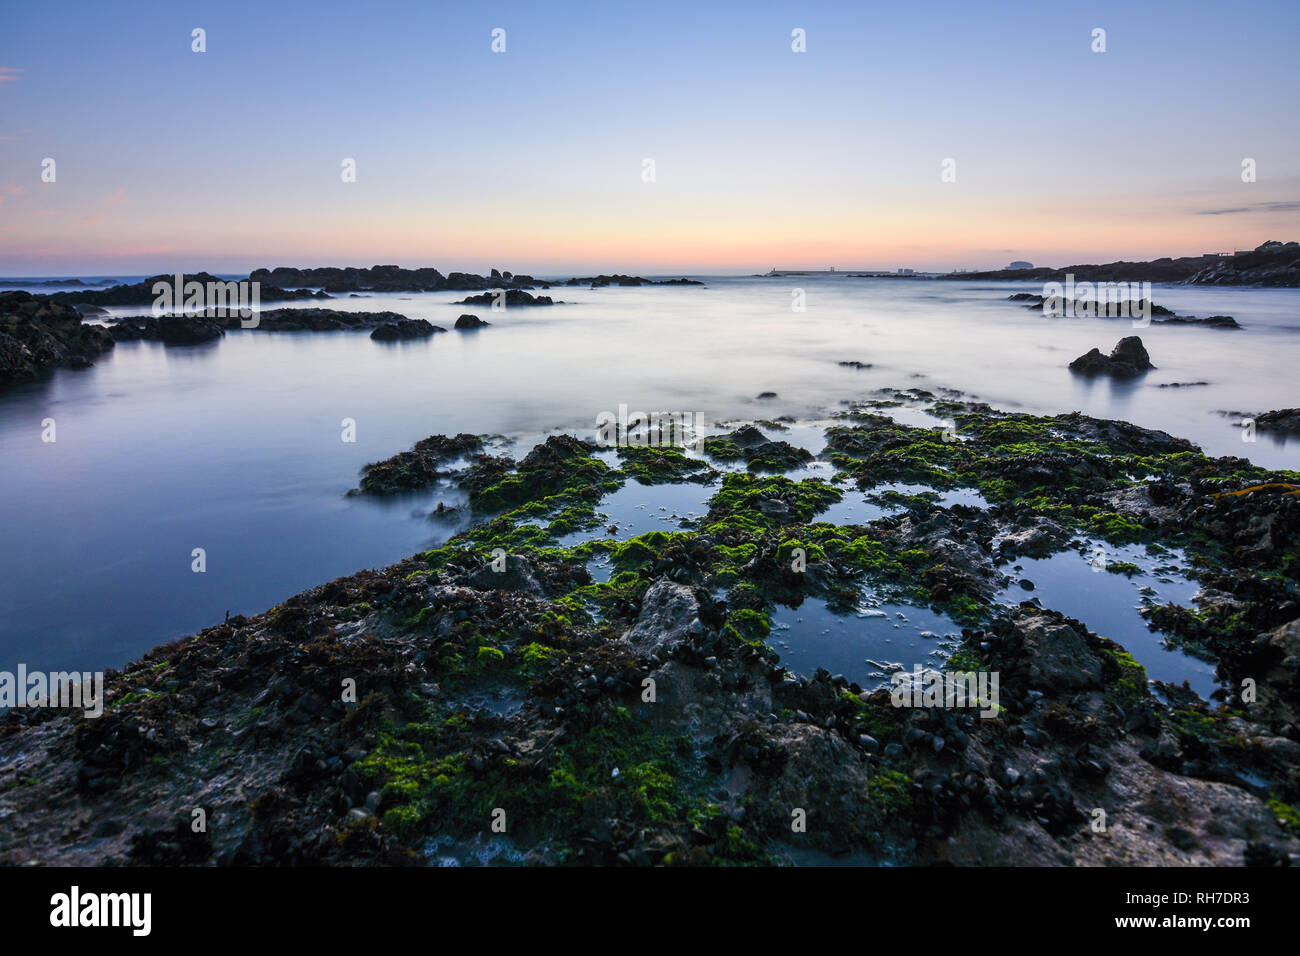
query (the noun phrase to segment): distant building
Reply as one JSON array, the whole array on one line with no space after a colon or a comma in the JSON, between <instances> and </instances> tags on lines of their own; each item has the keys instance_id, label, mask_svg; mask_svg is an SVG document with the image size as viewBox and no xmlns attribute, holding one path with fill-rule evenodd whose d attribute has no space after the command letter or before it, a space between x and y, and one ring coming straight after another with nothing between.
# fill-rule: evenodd
<instances>
[{"instance_id":1,"label":"distant building","mask_svg":"<svg viewBox=\"0 0 1300 956\"><path fill-rule=\"evenodd\" d=\"M901 268L897 270L897 274L902 275L914 275L914 269L910 268Z\"/></svg>"},{"instance_id":2,"label":"distant building","mask_svg":"<svg viewBox=\"0 0 1300 956\"><path fill-rule=\"evenodd\" d=\"M1009 270L1025 270L1033 268L1033 264L1027 261L1018 260L1010 263L1007 268Z\"/></svg>"}]
</instances>

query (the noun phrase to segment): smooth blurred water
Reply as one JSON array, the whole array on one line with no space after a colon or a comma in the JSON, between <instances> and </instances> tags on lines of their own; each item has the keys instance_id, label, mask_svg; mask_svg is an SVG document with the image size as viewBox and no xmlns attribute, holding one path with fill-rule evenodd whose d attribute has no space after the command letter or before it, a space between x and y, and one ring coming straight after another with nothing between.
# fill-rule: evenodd
<instances>
[{"instance_id":1,"label":"smooth blurred water","mask_svg":"<svg viewBox=\"0 0 1300 956\"><path fill-rule=\"evenodd\" d=\"M1259 411L1298 404L1294 367L1300 335L1300 290L1155 288L1154 300L1183 313L1234 315L1245 332L1155 326L1139 331L1158 369L1136 383L1080 382L1065 369L1071 359L1095 345L1106 351L1132 330L1127 320L1047 319L1005 299L1012 292L1037 286L909 279L854 279L842 277L709 278L707 287L556 288L549 294L570 304L494 312L452 304L461 294L384 295L331 300L330 308L396 311L450 328L459 313L474 312L494 325L477 332L449 332L418 343L376 343L365 333L276 333L234 330L217 343L190 348L124 342L86 371L57 371L49 380L0 393L0 516L5 542L0 558L0 668L119 665L152 646L218 622L225 613L258 613L298 591L365 567L382 566L443 540L458 527L427 519L436 491L391 501L343 497L366 462L384 459L432 433L498 433L530 443L551 430L590 434L598 414L626 404L633 410L702 412L708 420L818 416L884 386L962 389L997 407L1037 412L1081 411L1164 429L1199 442L1209 453L1246 456L1269 466L1296 467L1300 444L1275 442L1262 432L1252 445L1216 409ZM191 572L192 548L206 548L207 572ZM42 419L57 422L57 443L41 442ZM807 312L791 311L793 288L806 291ZM356 420L356 443L341 441L344 418ZM1203 381L1209 386L1159 390L1159 382ZM874 364L866 371L840 367L848 359Z\"/></svg>"}]
</instances>

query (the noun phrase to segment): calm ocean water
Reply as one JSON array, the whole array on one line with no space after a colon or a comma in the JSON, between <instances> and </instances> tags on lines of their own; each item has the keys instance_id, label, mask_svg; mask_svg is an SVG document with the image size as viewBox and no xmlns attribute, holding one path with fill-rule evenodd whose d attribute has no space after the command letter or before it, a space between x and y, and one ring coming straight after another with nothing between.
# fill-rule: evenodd
<instances>
[{"instance_id":1,"label":"calm ocean water","mask_svg":"<svg viewBox=\"0 0 1300 956\"><path fill-rule=\"evenodd\" d=\"M1048 319L1005 300L1011 292L1040 286L948 281L790 277L708 279L706 288L551 289L567 305L497 312L454 305L455 293L368 296L325 303L339 309L392 310L450 328L458 314L471 310L494 324L488 329L399 344L373 343L365 333L277 333L233 331L217 344L183 348L124 342L87 372L60 371L47 381L0 394L0 504L5 544L0 556L0 669L113 666L234 613L256 613L301 590L365 567L380 567L443 540L458 528L428 518L436 492L395 501L344 498L364 464L390 456L431 433L495 433L529 444L551 430L590 434L598 413L626 404L634 409L702 412L708 421L782 415L814 418L881 387L957 388L1003 409L1048 413L1074 410L1128 420L1190 438L1212 454L1245 456L1270 467L1300 467L1300 447L1261 435L1251 445L1219 410L1256 412L1300 404L1294 369L1300 337L1300 291L1155 287L1154 300L1183 314L1236 316L1244 332L1155 326L1139 331L1157 369L1138 382L1079 381L1065 369L1071 359L1095 345L1105 351L1133 330L1127 320ZM807 311L792 312L791 288L806 290ZM57 443L40 441L45 418L57 422ZM194 548L206 549L206 573L191 572ZM340 440L345 417L356 421L356 443ZM839 367L847 359L873 364L867 371ZM1158 388L1172 382L1208 382L1189 388Z\"/></svg>"}]
</instances>

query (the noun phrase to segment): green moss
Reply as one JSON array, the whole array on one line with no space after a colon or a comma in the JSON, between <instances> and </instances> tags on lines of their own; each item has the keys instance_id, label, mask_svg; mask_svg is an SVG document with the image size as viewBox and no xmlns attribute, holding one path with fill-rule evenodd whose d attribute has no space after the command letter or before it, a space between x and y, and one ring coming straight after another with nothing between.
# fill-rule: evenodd
<instances>
[{"instance_id":1,"label":"green moss","mask_svg":"<svg viewBox=\"0 0 1300 956\"><path fill-rule=\"evenodd\" d=\"M480 670L484 670L491 669L503 664L505 659L505 655L503 651L497 648L488 646L480 646L477 651L476 660L477 665Z\"/></svg>"},{"instance_id":2,"label":"green moss","mask_svg":"<svg viewBox=\"0 0 1300 956\"><path fill-rule=\"evenodd\" d=\"M354 621L362 619L372 611L372 605L368 602L358 602L342 609L336 613L337 619L344 621Z\"/></svg>"},{"instance_id":3,"label":"green moss","mask_svg":"<svg viewBox=\"0 0 1300 956\"><path fill-rule=\"evenodd\" d=\"M1300 808L1276 799L1270 799L1266 803L1276 817L1279 823L1288 828L1300 830Z\"/></svg>"},{"instance_id":4,"label":"green moss","mask_svg":"<svg viewBox=\"0 0 1300 956\"><path fill-rule=\"evenodd\" d=\"M669 533L660 531L653 531L641 535L615 546L612 552L613 566L621 571L634 570L642 568L656 560L659 556L674 539L688 537L684 534Z\"/></svg>"},{"instance_id":5,"label":"green moss","mask_svg":"<svg viewBox=\"0 0 1300 956\"><path fill-rule=\"evenodd\" d=\"M662 448L627 446L620 446L617 452L620 459L620 471L644 485L651 485L674 482L707 481L716 476L716 472L704 461L687 457L680 449L669 447Z\"/></svg>"},{"instance_id":6,"label":"green moss","mask_svg":"<svg viewBox=\"0 0 1300 956\"><path fill-rule=\"evenodd\" d=\"M704 531L759 531L792 523L807 523L818 513L842 498L842 493L820 478L810 478L795 482L782 476L759 476L748 474L731 473L724 476L721 487L709 501L709 511L702 523Z\"/></svg>"},{"instance_id":7,"label":"green moss","mask_svg":"<svg viewBox=\"0 0 1300 956\"><path fill-rule=\"evenodd\" d=\"M704 806L707 782L693 766L694 743L688 737L658 733L631 716L627 709L603 703L580 709L570 731L545 764L500 757L476 772L467 772L465 755L456 750L464 731L451 726L439 731L431 720L402 726L390 725L376 751L354 766L368 785L380 786L384 807L382 826L407 839L435 826L457 835L482 831L495 807L505 809L509 828L548 836L559 848L576 846L589 827L590 807L638 827L656 828L678 825ZM748 842L741 836L714 848L714 853L750 853Z\"/></svg>"},{"instance_id":8,"label":"green moss","mask_svg":"<svg viewBox=\"0 0 1300 956\"><path fill-rule=\"evenodd\" d=\"M1099 512L1088 517L1088 523L1093 533L1113 543L1128 543L1140 541L1148 534L1143 526L1114 512Z\"/></svg>"},{"instance_id":9,"label":"green moss","mask_svg":"<svg viewBox=\"0 0 1300 956\"><path fill-rule=\"evenodd\" d=\"M944 665L945 670L952 673L978 672L984 669L984 664L975 650L964 645L949 656Z\"/></svg>"},{"instance_id":10,"label":"green moss","mask_svg":"<svg viewBox=\"0 0 1300 956\"><path fill-rule=\"evenodd\" d=\"M1111 658L1118 668L1118 675L1107 692L1107 699L1114 704L1126 708L1149 699L1150 693L1145 668L1133 658L1131 654L1123 650L1106 648L1101 652Z\"/></svg>"},{"instance_id":11,"label":"green moss","mask_svg":"<svg viewBox=\"0 0 1300 956\"><path fill-rule=\"evenodd\" d=\"M749 609L740 609L731 612L727 618L726 629L729 633L733 632L743 641L749 643L764 642L770 633L771 623L769 615L764 611Z\"/></svg>"},{"instance_id":12,"label":"green moss","mask_svg":"<svg viewBox=\"0 0 1300 956\"><path fill-rule=\"evenodd\" d=\"M823 561L826 556L821 547L813 542L796 539L782 541L777 550L777 562L786 567L791 567L795 562L797 558L804 562L805 567Z\"/></svg>"},{"instance_id":13,"label":"green moss","mask_svg":"<svg viewBox=\"0 0 1300 956\"><path fill-rule=\"evenodd\" d=\"M906 774L896 770L883 770L871 776L868 781L867 788L869 798L886 816L908 816L912 808L912 782Z\"/></svg>"}]
</instances>

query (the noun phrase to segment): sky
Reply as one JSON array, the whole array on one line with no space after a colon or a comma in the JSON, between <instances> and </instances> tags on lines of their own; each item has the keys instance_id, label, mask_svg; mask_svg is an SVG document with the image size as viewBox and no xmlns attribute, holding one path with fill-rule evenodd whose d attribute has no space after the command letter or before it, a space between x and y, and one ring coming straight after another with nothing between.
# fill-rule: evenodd
<instances>
[{"instance_id":1,"label":"sky","mask_svg":"<svg viewBox=\"0 0 1300 956\"><path fill-rule=\"evenodd\" d=\"M627 3L243 2L6 2L0 14L0 275L129 275L185 270L241 273L256 267L394 264L469 271L743 274L780 269L1000 268L1015 259L1050 265L1222 252L1300 238L1300 2L889 3ZM203 29L206 51L194 52L193 30ZM493 52L493 30L504 30L504 52ZM1254 182L1242 182L1244 160L1254 160ZM355 162L355 182L343 181L346 160Z\"/></svg>"}]
</instances>

